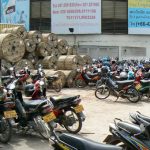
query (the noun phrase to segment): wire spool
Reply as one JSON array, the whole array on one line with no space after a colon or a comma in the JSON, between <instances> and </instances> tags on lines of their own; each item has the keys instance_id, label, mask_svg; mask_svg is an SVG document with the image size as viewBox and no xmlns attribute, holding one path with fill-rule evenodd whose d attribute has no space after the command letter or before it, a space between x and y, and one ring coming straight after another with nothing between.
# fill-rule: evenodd
<instances>
[{"instance_id":1,"label":"wire spool","mask_svg":"<svg viewBox=\"0 0 150 150\"><path fill-rule=\"evenodd\" d=\"M51 55L52 51L51 47L47 44L49 43L42 42L40 43L39 44L37 48L36 53L36 54L41 57L45 57Z\"/></svg>"},{"instance_id":2,"label":"wire spool","mask_svg":"<svg viewBox=\"0 0 150 150\"><path fill-rule=\"evenodd\" d=\"M27 35L28 40L29 39L32 39L34 43L39 44L42 40L42 34L38 31L34 30L36 31L29 31Z\"/></svg>"},{"instance_id":3,"label":"wire spool","mask_svg":"<svg viewBox=\"0 0 150 150\"><path fill-rule=\"evenodd\" d=\"M92 64L92 58L88 55L79 55L83 58L84 64Z\"/></svg>"},{"instance_id":4,"label":"wire spool","mask_svg":"<svg viewBox=\"0 0 150 150\"><path fill-rule=\"evenodd\" d=\"M60 79L62 83L62 87L65 87L66 81L66 75L61 71L55 71L57 72L53 75L58 75L58 76Z\"/></svg>"},{"instance_id":5,"label":"wire spool","mask_svg":"<svg viewBox=\"0 0 150 150\"><path fill-rule=\"evenodd\" d=\"M64 73L66 77L66 85L65 86L70 88L73 87L74 87L74 81L77 74L77 70L58 70Z\"/></svg>"},{"instance_id":6,"label":"wire spool","mask_svg":"<svg viewBox=\"0 0 150 150\"><path fill-rule=\"evenodd\" d=\"M59 51L60 54L63 55L67 55L67 51L68 52L65 45L65 47L64 47L60 45L57 46L57 47Z\"/></svg>"},{"instance_id":7,"label":"wire spool","mask_svg":"<svg viewBox=\"0 0 150 150\"><path fill-rule=\"evenodd\" d=\"M37 69L40 67L38 66L43 64L42 63L43 59L40 59L35 63L34 68Z\"/></svg>"},{"instance_id":8,"label":"wire spool","mask_svg":"<svg viewBox=\"0 0 150 150\"><path fill-rule=\"evenodd\" d=\"M42 42L48 43L51 48L55 47L54 46L53 42L53 38L51 34L49 33L43 33L42 36Z\"/></svg>"},{"instance_id":9,"label":"wire spool","mask_svg":"<svg viewBox=\"0 0 150 150\"><path fill-rule=\"evenodd\" d=\"M0 34L0 59L2 59L2 58L7 60L8 61L14 63L20 60L24 55L25 51L25 47L24 43L21 39L14 35L10 33L2 33L4 34Z\"/></svg>"},{"instance_id":10,"label":"wire spool","mask_svg":"<svg viewBox=\"0 0 150 150\"><path fill-rule=\"evenodd\" d=\"M84 62L82 58L83 57L81 57L78 55L69 55L65 56L67 55L63 55L59 57L57 63L57 69L60 70L72 70L76 69L84 64Z\"/></svg>"},{"instance_id":11,"label":"wire spool","mask_svg":"<svg viewBox=\"0 0 150 150\"><path fill-rule=\"evenodd\" d=\"M20 70L27 66L28 64L29 69L34 69L34 67L31 61L30 61L26 59L21 59L20 61L15 64L16 70ZM27 64L26 65L26 63L27 63Z\"/></svg>"},{"instance_id":12,"label":"wire spool","mask_svg":"<svg viewBox=\"0 0 150 150\"><path fill-rule=\"evenodd\" d=\"M57 48L53 48L52 50L52 54L50 55L57 56L55 57L59 58L60 54L58 49Z\"/></svg>"},{"instance_id":13,"label":"wire spool","mask_svg":"<svg viewBox=\"0 0 150 150\"><path fill-rule=\"evenodd\" d=\"M73 47L71 46L66 46L67 51L67 55L73 55Z\"/></svg>"},{"instance_id":14,"label":"wire spool","mask_svg":"<svg viewBox=\"0 0 150 150\"><path fill-rule=\"evenodd\" d=\"M60 70L65 70L65 60L67 56L61 56L58 58L57 65L57 69Z\"/></svg>"},{"instance_id":15,"label":"wire spool","mask_svg":"<svg viewBox=\"0 0 150 150\"><path fill-rule=\"evenodd\" d=\"M27 32L24 26L15 26L17 27L8 28L4 28L2 31L2 33L9 33L16 34L19 38L24 39L26 38L27 34Z\"/></svg>"},{"instance_id":16,"label":"wire spool","mask_svg":"<svg viewBox=\"0 0 150 150\"><path fill-rule=\"evenodd\" d=\"M58 44L58 41L56 40L54 41L53 42L53 47L56 48Z\"/></svg>"},{"instance_id":17,"label":"wire spool","mask_svg":"<svg viewBox=\"0 0 150 150\"><path fill-rule=\"evenodd\" d=\"M65 47L69 44L68 43L66 40L62 39L58 39L58 45L63 46L61 47Z\"/></svg>"},{"instance_id":18,"label":"wire spool","mask_svg":"<svg viewBox=\"0 0 150 150\"><path fill-rule=\"evenodd\" d=\"M26 53L24 57L26 59L32 62L33 65L35 65L38 60L38 58L35 53L36 52L32 52L30 53Z\"/></svg>"},{"instance_id":19,"label":"wire spool","mask_svg":"<svg viewBox=\"0 0 150 150\"><path fill-rule=\"evenodd\" d=\"M42 64L43 68L46 69L54 69L56 67L57 57L55 56L47 56L43 59Z\"/></svg>"},{"instance_id":20,"label":"wire spool","mask_svg":"<svg viewBox=\"0 0 150 150\"><path fill-rule=\"evenodd\" d=\"M30 53L35 51L36 47L36 45L33 41L32 39L25 39L24 41L26 49L26 52L30 52Z\"/></svg>"}]
</instances>

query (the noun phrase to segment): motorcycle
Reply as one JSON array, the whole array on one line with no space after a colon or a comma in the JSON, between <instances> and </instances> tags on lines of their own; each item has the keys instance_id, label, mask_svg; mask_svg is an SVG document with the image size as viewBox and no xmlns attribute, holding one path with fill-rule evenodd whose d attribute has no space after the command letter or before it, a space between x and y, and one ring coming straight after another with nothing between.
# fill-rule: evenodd
<instances>
[{"instance_id":1,"label":"motorcycle","mask_svg":"<svg viewBox=\"0 0 150 150\"><path fill-rule=\"evenodd\" d=\"M47 76L46 78L45 73L43 69L42 70L42 65L39 65L39 67L36 74L34 75L30 75L33 77L31 77L33 81L33 83L34 83L39 80L42 79L44 81L45 87L45 91L47 87L49 90L51 88L55 90L56 92L60 92L62 88L61 80L58 76L58 75Z\"/></svg>"},{"instance_id":2,"label":"motorcycle","mask_svg":"<svg viewBox=\"0 0 150 150\"><path fill-rule=\"evenodd\" d=\"M83 113L84 108L83 107L80 103L81 101L79 94L78 96L64 96L62 97L58 96L50 97L50 101L51 101L54 107L53 111L56 117L55 122L59 124L63 127L69 132L74 134L79 132L80 131L82 127L82 123L85 119L85 117Z\"/></svg>"},{"instance_id":3,"label":"motorcycle","mask_svg":"<svg viewBox=\"0 0 150 150\"><path fill-rule=\"evenodd\" d=\"M100 73L96 73L92 75L87 75L90 77L87 77L91 79L88 79L86 78L84 73L79 69L77 71L78 73L76 77L75 76L75 81L74 82L76 87L81 88L83 88L88 85L91 86L95 86L98 80L100 80L101 76L100 78Z\"/></svg>"},{"instance_id":4,"label":"motorcycle","mask_svg":"<svg viewBox=\"0 0 150 150\"><path fill-rule=\"evenodd\" d=\"M30 130L34 130L40 134L40 135L46 139L49 139L51 132L51 125L52 127L56 126L56 123L54 122L55 116L53 112L53 106L51 102L49 100L45 99L41 100L42 99L32 100L28 100L22 99L24 100L19 99L19 94L16 89L16 87L21 78L18 77L18 79L15 78L11 83L7 85L7 91L11 91L11 96L13 99L15 103L15 109L17 113L17 118L15 119L15 123L19 124L17 125L18 129L24 130L26 132ZM28 86L27 84L25 87ZM30 90L29 92L31 92Z\"/></svg>"},{"instance_id":5,"label":"motorcycle","mask_svg":"<svg viewBox=\"0 0 150 150\"><path fill-rule=\"evenodd\" d=\"M108 144L116 145L120 145L125 150L149 150L150 148L149 142L150 138L150 125L145 122L145 121L141 119L141 123L140 126L135 125L127 122L125 122L121 120L116 118L114 121L114 124L110 124L109 129L111 133L111 135L109 135L105 138L104 142L106 142Z\"/></svg>"},{"instance_id":6,"label":"motorcycle","mask_svg":"<svg viewBox=\"0 0 150 150\"><path fill-rule=\"evenodd\" d=\"M148 123L150 123L150 117L144 115L137 111L136 113L130 113L130 117L129 117L131 122L134 124L139 125L140 127L141 121L139 118L140 118L144 120Z\"/></svg>"},{"instance_id":7,"label":"motorcycle","mask_svg":"<svg viewBox=\"0 0 150 150\"><path fill-rule=\"evenodd\" d=\"M14 101L6 99L8 100L6 101L0 101L0 142L5 143L9 142L11 138L12 134L12 126L14 125L13 123L13 119L17 117L17 114L14 108L15 104Z\"/></svg>"},{"instance_id":8,"label":"motorcycle","mask_svg":"<svg viewBox=\"0 0 150 150\"><path fill-rule=\"evenodd\" d=\"M138 102L140 100L140 96L138 92L133 85L134 81L134 80L115 81L111 79L111 77L109 73L108 73L106 78L103 79L103 84L95 90L95 96L99 99L105 99L109 97L111 92L117 97L116 101L117 101L119 97L126 98L131 102L134 103Z\"/></svg>"},{"instance_id":9,"label":"motorcycle","mask_svg":"<svg viewBox=\"0 0 150 150\"><path fill-rule=\"evenodd\" d=\"M70 134L62 133L56 133L53 129L53 133L51 139L51 141L55 144L51 145L53 146L55 150L124 150L121 147L109 145L107 144L101 144L91 140L78 136Z\"/></svg>"}]
</instances>

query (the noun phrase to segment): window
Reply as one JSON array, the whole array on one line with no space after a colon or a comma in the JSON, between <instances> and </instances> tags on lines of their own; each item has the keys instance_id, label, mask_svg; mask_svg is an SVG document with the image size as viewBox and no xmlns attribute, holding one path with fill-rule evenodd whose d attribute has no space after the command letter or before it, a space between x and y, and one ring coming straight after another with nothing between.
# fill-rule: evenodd
<instances>
[{"instance_id":1,"label":"window","mask_svg":"<svg viewBox=\"0 0 150 150\"><path fill-rule=\"evenodd\" d=\"M31 0L31 13L30 28L32 30L38 30L44 32L50 32L51 26L50 28L51 24L51 5L50 0Z\"/></svg>"},{"instance_id":2,"label":"window","mask_svg":"<svg viewBox=\"0 0 150 150\"><path fill-rule=\"evenodd\" d=\"M123 33L127 34L128 32L128 4L127 0L102 0L102 32L105 33L109 33L116 34Z\"/></svg>"}]
</instances>

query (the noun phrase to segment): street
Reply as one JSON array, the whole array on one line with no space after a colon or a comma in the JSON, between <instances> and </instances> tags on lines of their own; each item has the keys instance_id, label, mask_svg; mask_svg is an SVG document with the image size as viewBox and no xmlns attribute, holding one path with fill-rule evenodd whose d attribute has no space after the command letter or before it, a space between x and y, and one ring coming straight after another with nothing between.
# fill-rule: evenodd
<instances>
[{"instance_id":1,"label":"street","mask_svg":"<svg viewBox=\"0 0 150 150\"><path fill-rule=\"evenodd\" d=\"M87 88L85 89L64 89L58 94L62 95L81 95L82 103L84 107L85 111L84 112L86 116L86 120L83 124L82 130L80 131L80 135L98 142L102 142L104 139L109 133L109 123L113 122L114 117L115 118L120 118L123 120L129 120L129 113L132 112L139 111L144 114L150 116L150 110L149 112L150 105L149 101L145 99L137 103L131 103L127 100L123 99L120 99L116 102L114 102L115 98L111 96L111 97L106 100L98 100L94 95L94 90L90 89L91 88ZM38 135L34 133L22 134L24 133L14 133L11 140L9 144L4 145L2 144L0 149L3 150L48 150L52 149L49 142L44 140ZM49 93L48 91L48 96L52 95L58 95L54 91L50 91Z\"/></svg>"}]
</instances>

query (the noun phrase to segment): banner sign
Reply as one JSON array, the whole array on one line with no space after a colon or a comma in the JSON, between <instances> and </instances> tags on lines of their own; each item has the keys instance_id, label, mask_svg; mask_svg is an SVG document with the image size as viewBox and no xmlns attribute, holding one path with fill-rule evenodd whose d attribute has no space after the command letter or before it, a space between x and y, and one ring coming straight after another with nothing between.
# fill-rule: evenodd
<instances>
[{"instance_id":1,"label":"banner sign","mask_svg":"<svg viewBox=\"0 0 150 150\"><path fill-rule=\"evenodd\" d=\"M52 28L52 32L58 34L94 34L101 33L101 0L75 0L77 1L71 0L51 0L51 15L52 21L51 26Z\"/></svg>"},{"instance_id":2,"label":"banner sign","mask_svg":"<svg viewBox=\"0 0 150 150\"><path fill-rule=\"evenodd\" d=\"M1 21L2 23L15 24L24 24L25 28L26 28L28 32L29 31L29 27L30 11L30 0L1 0Z\"/></svg>"},{"instance_id":3,"label":"banner sign","mask_svg":"<svg viewBox=\"0 0 150 150\"><path fill-rule=\"evenodd\" d=\"M131 34L150 34L150 0L128 0L128 33Z\"/></svg>"}]
</instances>

